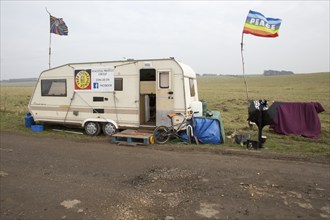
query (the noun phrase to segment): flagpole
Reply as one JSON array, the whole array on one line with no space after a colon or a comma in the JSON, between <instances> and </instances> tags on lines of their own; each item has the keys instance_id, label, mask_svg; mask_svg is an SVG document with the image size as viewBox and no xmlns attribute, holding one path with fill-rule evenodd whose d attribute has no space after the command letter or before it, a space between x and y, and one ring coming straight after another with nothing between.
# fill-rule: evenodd
<instances>
[{"instance_id":1,"label":"flagpole","mask_svg":"<svg viewBox=\"0 0 330 220\"><path fill-rule=\"evenodd\" d=\"M242 66L243 76L245 87L247 100L249 100L248 91L248 87L245 76L245 70L244 61L243 50L243 46L244 34L242 31L241 44L241 54Z\"/></svg>"},{"instance_id":2,"label":"flagpole","mask_svg":"<svg viewBox=\"0 0 330 220\"><path fill-rule=\"evenodd\" d=\"M51 67L51 31L50 31L49 46L49 70ZM50 17L51 15L50 13L47 9L47 7L45 7L46 11L49 15Z\"/></svg>"},{"instance_id":3,"label":"flagpole","mask_svg":"<svg viewBox=\"0 0 330 220\"><path fill-rule=\"evenodd\" d=\"M49 70L51 67L51 34L50 32L49 45Z\"/></svg>"}]
</instances>

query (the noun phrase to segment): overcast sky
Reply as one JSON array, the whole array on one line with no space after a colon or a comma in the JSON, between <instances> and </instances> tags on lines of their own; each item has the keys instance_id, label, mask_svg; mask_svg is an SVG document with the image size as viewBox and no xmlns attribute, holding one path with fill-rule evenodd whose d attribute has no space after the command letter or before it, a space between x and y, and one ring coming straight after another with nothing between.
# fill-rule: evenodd
<instances>
[{"instance_id":1,"label":"overcast sky","mask_svg":"<svg viewBox=\"0 0 330 220\"><path fill-rule=\"evenodd\" d=\"M1 1L1 79L38 77L41 71L48 69L49 23L49 16L45 10L46 6L53 16L64 19L69 29L69 36L61 36L52 34L52 67L68 63L97 61L118 60L128 58L141 59L174 57L178 60L189 65L198 73L235 74L242 74L242 68L240 51L241 33L249 10L257 11L268 17L283 19L280 29L278 38L264 38L244 34L244 53L246 74L261 74L268 69L293 71L296 73L329 72L329 1L246 1L97 1Z\"/></svg>"}]
</instances>

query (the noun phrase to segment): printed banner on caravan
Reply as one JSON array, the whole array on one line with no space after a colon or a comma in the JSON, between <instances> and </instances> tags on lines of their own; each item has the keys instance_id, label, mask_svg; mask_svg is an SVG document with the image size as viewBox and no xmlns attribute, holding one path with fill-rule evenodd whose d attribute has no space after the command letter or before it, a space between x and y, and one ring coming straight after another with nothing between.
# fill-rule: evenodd
<instances>
[{"instance_id":1,"label":"printed banner on caravan","mask_svg":"<svg viewBox=\"0 0 330 220\"><path fill-rule=\"evenodd\" d=\"M76 91L82 91L103 92L113 92L114 90L114 67L107 67L103 68L99 68L81 69L75 69L74 72L74 83L75 83L74 87Z\"/></svg>"}]
</instances>

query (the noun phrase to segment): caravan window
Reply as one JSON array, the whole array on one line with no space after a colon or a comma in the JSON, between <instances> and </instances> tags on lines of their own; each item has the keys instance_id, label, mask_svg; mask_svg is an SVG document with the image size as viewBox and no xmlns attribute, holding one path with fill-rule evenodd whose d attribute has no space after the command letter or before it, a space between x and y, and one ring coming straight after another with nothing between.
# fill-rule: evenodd
<instances>
[{"instance_id":1,"label":"caravan window","mask_svg":"<svg viewBox=\"0 0 330 220\"><path fill-rule=\"evenodd\" d=\"M189 79L190 94L192 98L193 97L195 96L195 92L194 79L190 78Z\"/></svg>"},{"instance_id":2,"label":"caravan window","mask_svg":"<svg viewBox=\"0 0 330 220\"><path fill-rule=\"evenodd\" d=\"M114 84L115 86L114 90L117 91L123 91L123 78L117 78L113 79L115 80Z\"/></svg>"},{"instance_id":3,"label":"caravan window","mask_svg":"<svg viewBox=\"0 0 330 220\"><path fill-rule=\"evenodd\" d=\"M169 79L171 77L169 77L170 75L168 71L164 72L166 71L161 71L163 72L159 72L159 87L162 88L169 88L169 81L170 83Z\"/></svg>"},{"instance_id":4,"label":"caravan window","mask_svg":"<svg viewBox=\"0 0 330 220\"><path fill-rule=\"evenodd\" d=\"M41 80L41 95L44 96L57 96L66 97L67 95L66 83L66 79L48 79L46 80Z\"/></svg>"},{"instance_id":5,"label":"caravan window","mask_svg":"<svg viewBox=\"0 0 330 220\"><path fill-rule=\"evenodd\" d=\"M156 81L156 70L154 69L141 69L140 72L140 81Z\"/></svg>"}]
</instances>

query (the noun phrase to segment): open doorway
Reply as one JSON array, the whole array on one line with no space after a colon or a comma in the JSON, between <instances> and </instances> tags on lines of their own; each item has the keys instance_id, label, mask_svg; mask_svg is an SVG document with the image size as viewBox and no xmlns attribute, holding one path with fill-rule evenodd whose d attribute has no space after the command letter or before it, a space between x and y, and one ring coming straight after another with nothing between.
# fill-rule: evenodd
<instances>
[{"instance_id":1,"label":"open doorway","mask_svg":"<svg viewBox=\"0 0 330 220\"><path fill-rule=\"evenodd\" d=\"M141 69L140 72L140 125L146 125L155 126L156 124L156 70L154 69Z\"/></svg>"}]
</instances>

